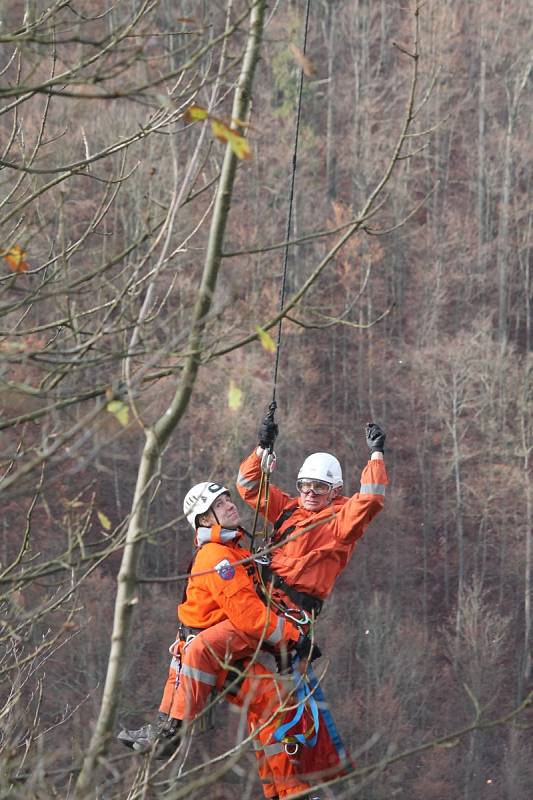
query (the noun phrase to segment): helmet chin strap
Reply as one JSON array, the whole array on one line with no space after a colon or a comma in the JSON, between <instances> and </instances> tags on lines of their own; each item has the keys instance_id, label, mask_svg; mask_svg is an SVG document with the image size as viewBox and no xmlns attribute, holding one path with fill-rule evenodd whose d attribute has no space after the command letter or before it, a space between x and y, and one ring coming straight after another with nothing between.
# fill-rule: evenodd
<instances>
[{"instance_id":1,"label":"helmet chin strap","mask_svg":"<svg viewBox=\"0 0 533 800\"><path fill-rule=\"evenodd\" d=\"M225 528L229 530L235 530L240 526L236 525L226 525L222 526L220 521L213 507L209 511L213 516L215 520L215 524L220 525Z\"/></svg>"},{"instance_id":2,"label":"helmet chin strap","mask_svg":"<svg viewBox=\"0 0 533 800\"><path fill-rule=\"evenodd\" d=\"M229 530L236 530L240 525L224 525L223 527L216 513L215 509L212 506L203 516L205 517L210 514L214 518L214 522L208 522L206 521L203 523L205 527L211 527L214 523Z\"/></svg>"}]
</instances>

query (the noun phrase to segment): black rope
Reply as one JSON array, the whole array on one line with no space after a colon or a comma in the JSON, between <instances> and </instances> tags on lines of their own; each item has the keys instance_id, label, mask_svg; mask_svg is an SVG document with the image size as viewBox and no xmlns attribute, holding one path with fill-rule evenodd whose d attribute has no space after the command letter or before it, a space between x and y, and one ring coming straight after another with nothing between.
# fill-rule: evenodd
<instances>
[{"instance_id":1,"label":"black rope","mask_svg":"<svg viewBox=\"0 0 533 800\"><path fill-rule=\"evenodd\" d=\"M289 192L288 213L284 253L283 272L279 298L279 311L283 312L288 264L289 241L292 224L292 216L297 159L303 87L304 71L302 67L300 75L296 121L295 127L290 188ZM250 546L251 552L255 551L256 527L263 491L264 491L266 504L268 504L270 473L262 470L261 479L256 506ZM277 405L276 399L277 379L281 341L283 317L279 319L278 327L276 353L273 377L273 389L272 400L269 407L268 415L273 420ZM307 0L306 5L304 31L302 50L304 56L306 51L310 8L310 0ZM273 449L272 444L268 450L272 455Z\"/></svg>"},{"instance_id":2,"label":"black rope","mask_svg":"<svg viewBox=\"0 0 533 800\"><path fill-rule=\"evenodd\" d=\"M300 69L300 78L296 120L292 161L292 170L289 197L289 204L284 255L283 276L280 290L279 311L283 312L286 283L288 260L290 234L292 225L292 217L298 146L301 110L303 87L304 69ZM276 399L277 379L281 342L282 326L283 318L281 318L278 325L277 344L273 380L273 391L271 407L276 408ZM306 51L310 6L310 0L307 0L306 6L304 32L302 51L304 55Z\"/></svg>"}]
</instances>

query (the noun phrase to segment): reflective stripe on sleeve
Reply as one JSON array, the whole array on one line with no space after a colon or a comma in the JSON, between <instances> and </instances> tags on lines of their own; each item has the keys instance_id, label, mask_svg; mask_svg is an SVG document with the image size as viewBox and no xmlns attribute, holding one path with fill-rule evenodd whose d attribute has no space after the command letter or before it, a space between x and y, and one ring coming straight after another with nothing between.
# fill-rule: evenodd
<instances>
[{"instance_id":1,"label":"reflective stripe on sleeve","mask_svg":"<svg viewBox=\"0 0 533 800\"><path fill-rule=\"evenodd\" d=\"M199 682L212 686L216 686L216 676L201 670L188 665L183 665L181 671L181 676L186 676Z\"/></svg>"},{"instance_id":2,"label":"reflective stripe on sleeve","mask_svg":"<svg viewBox=\"0 0 533 800\"><path fill-rule=\"evenodd\" d=\"M180 664L179 660L175 657L173 657L170 664L170 668L174 669L178 673L180 669Z\"/></svg>"},{"instance_id":3,"label":"reflective stripe on sleeve","mask_svg":"<svg viewBox=\"0 0 533 800\"><path fill-rule=\"evenodd\" d=\"M282 637L282 633L284 624L284 620L278 617L276 627L272 633L264 640L269 644L276 645L281 641Z\"/></svg>"},{"instance_id":4,"label":"reflective stripe on sleeve","mask_svg":"<svg viewBox=\"0 0 533 800\"><path fill-rule=\"evenodd\" d=\"M260 481L256 479L248 479L243 476L239 471L237 479L237 484L242 487L246 489L253 489L259 486Z\"/></svg>"},{"instance_id":5,"label":"reflective stripe on sleeve","mask_svg":"<svg viewBox=\"0 0 533 800\"><path fill-rule=\"evenodd\" d=\"M368 494L385 495L385 484L361 484L360 493L363 494Z\"/></svg>"}]
</instances>

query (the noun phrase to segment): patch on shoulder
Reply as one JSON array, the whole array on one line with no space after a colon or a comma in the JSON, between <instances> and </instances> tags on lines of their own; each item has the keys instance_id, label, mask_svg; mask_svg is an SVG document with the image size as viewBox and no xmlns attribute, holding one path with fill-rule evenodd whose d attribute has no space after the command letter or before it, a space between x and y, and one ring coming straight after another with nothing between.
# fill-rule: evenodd
<instances>
[{"instance_id":1,"label":"patch on shoulder","mask_svg":"<svg viewBox=\"0 0 533 800\"><path fill-rule=\"evenodd\" d=\"M216 564L214 568L219 575L223 580L230 580L234 578L235 574L235 568L228 559L224 559L217 564Z\"/></svg>"}]
</instances>

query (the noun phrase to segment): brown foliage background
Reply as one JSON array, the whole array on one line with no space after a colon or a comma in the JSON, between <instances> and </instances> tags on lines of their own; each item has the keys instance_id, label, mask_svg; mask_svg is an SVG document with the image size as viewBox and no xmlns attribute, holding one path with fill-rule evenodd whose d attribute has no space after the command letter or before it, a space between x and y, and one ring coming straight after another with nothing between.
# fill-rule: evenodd
<instances>
[{"instance_id":1,"label":"brown foliage background","mask_svg":"<svg viewBox=\"0 0 533 800\"><path fill-rule=\"evenodd\" d=\"M532 521L531 478L533 359L531 249L531 80L520 83L530 59L531 23L524 3L428 2L421 15L421 97L429 92L415 123L412 151L426 147L398 167L384 207L340 253L283 327L280 368L276 483L293 492L296 472L309 451L333 451L344 466L346 494L355 492L366 457L363 425L372 418L387 429L386 459L391 481L385 510L372 524L321 617L316 634L329 662L324 688L346 743L355 751L377 731L379 741L357 760L362 765L459 728L474 718L473 693L489 718L506 714L531 691L529 605ZM17 761L30 728L45 752L50 786L63 793L68 779L54 779L52 767L68 767L82 753L97 711L107 660L122 529L134 487L143 431L131 415L127 428L103 411L72 446L67 445L9 490L4 500L0 558L4 568L16 558L27 526L32 530L23 561L53 565L31 582L1 584L6 656L37 652L31 663L3 675L5 698L18 686L21 700L5 717L4 753ZM93 177L132 175L121 183L110 211L62 266L58 253L83 233L102 201L108 185L80 174L28 205L22 228L2 227L3 248L20 239L30 262L30 275L2 275L2 420L31 414L50 400L58 373L49 364L51 339L57 355L77 343L82 354L60 383L70 397L123 379L120 365L143 299L143 283L131 283L132 270L154 239L140 242L133 255L118 256L156 223L173 192L169 132L129 145L125 167L117 154L94 166ZM305 80L292 238L339 226L354 217L386 161L403 112L407 87L405 56L393 43L409 46L410 20L402 5L324 0L313 9L307 53L316 71ZM139 725L157 709L175 629L175 607L180 598L193 543L180 506L189 485L212 476L231 484L271 399L273 357L256 342L206 363L186 415L164 455L142 561L136 622L119 722ZM255 84L251 130L252 160L239 167L225 250L224 260L204 354L229 346L267 321L277 309L284 251L266 247L284 241L298 71L291 46L299 42L303 2L275 7ZM473 733L453 747L426 752L389 768L364 790L365 800L407 796L413 800L526 800L533 776L528 730L508 726ZM168 404L182 357L206 241L206 225L195 228L213 195L206 191L181 210L175 251L157 280L157 295L131 363L163 375L136 387L135 402L145 424L155 421ZM46 132L62 144L43 150L37 164L68 163L83 155L81 128L94 151L143 122L143 104L62 98L54 106ZM2 465L6 472L81 419L93 400L80 401L3 430ZM287 293L299 287L325 252L328 240L317 238L290 248ZM64 565L82 535L84 556L111 549L58 607L39 617L40 608L84 572L80 562ZM198 186L205 186L217 175L222 145L207 141ZM23 114L27 149L36 138L46 97L38 96ZM217 740L231 743L235 726L226 709L217 711ZM233 773L220 788L220 797L242 797L243 773ZM153 22L163 34L172 22L172 3L161 3ZM121 760L115 792L124 793L136 767ZM244 394L243 408L231 412L226 399L231 379ZM199 133L194 126L177 138L180 153L190 151ZM156 62L136 63L131 79L157 70ZM21 323L18 301L29 290L36 293ZM402 226L386 234L427 194L426 203ZM104 325L102 308L120 294L122 299ZM59 633L56 644L40 659L37 645ZM7 21L19 22L23 4L12 3ZM73 303L83 324L76 332L70 325ZM14 118L2 117L2 138L7 137ZM227 97L216 110L221 117L231 113ZM110 519L111 531L104 530L96 512ZM39 384L44 393L35 396L23 387ZM205 737L198 752L214 752ZM7 161L23 158L15 147ZM29 190L21 185L12 202Z\"/></svg>"}]
</instances>

